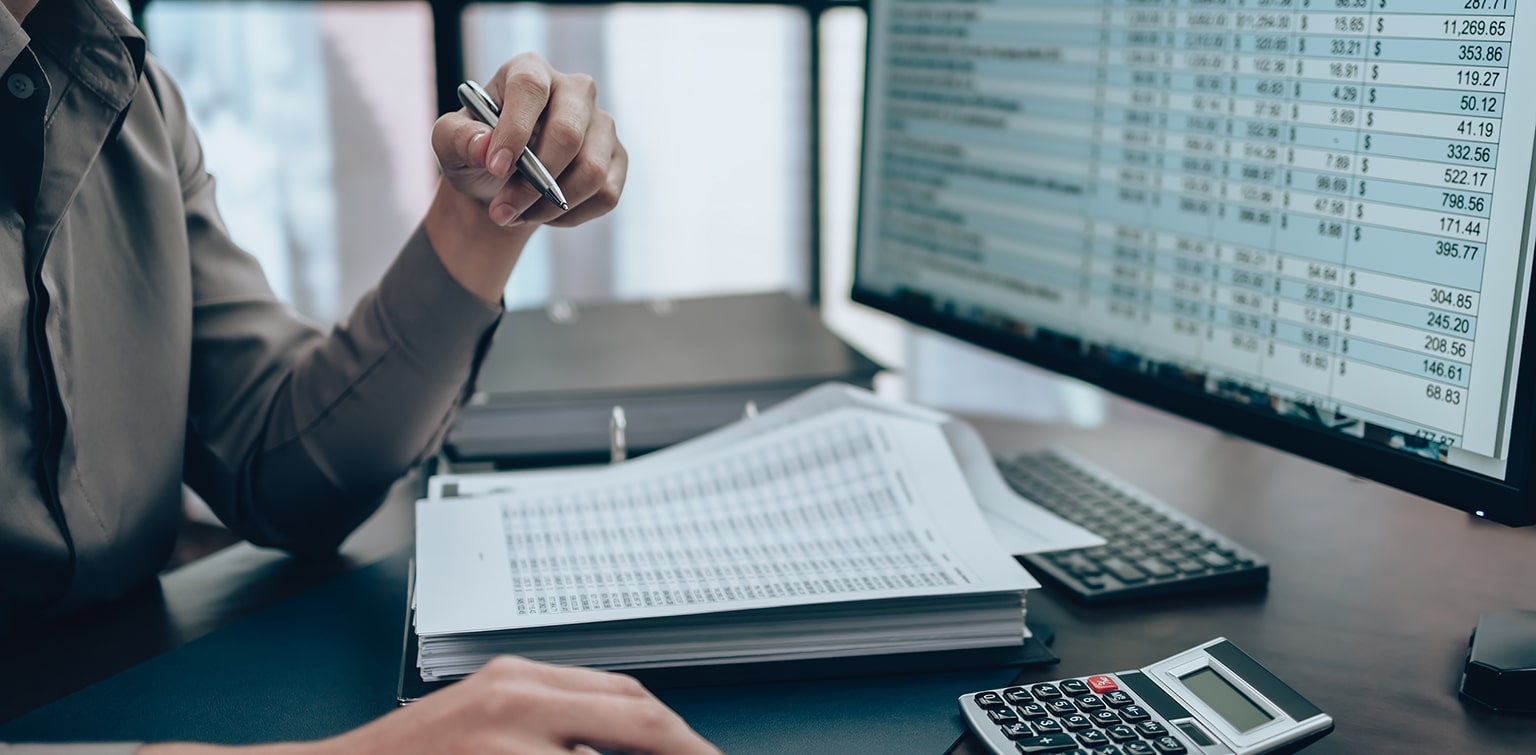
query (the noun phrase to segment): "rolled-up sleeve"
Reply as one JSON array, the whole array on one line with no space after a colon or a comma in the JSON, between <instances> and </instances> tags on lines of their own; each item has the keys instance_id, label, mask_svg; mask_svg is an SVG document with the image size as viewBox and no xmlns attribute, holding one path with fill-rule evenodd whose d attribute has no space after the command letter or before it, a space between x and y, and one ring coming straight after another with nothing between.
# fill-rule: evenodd
<instances>
[{"instance_id":1,"label":"rolled-up sleeve","mask_svg":"<svg viewBox=\"0 0 1536 755\"><path fill-rule=\"evenodd\" d=\"M417 228L375 289L364 296L346 320L324 334L276 300L255 259L232 243L214 205L214 182L204 169L202 153L175 89L156 66L149 69L161 92L180 173L186 211L193 304L193 332L185 478L229 527L253 542L303 553L331 551L375 509L392 483L435 449L468 393L501 311L465 290L446 272L423 230Z\"/></svg>"}]
</instances>

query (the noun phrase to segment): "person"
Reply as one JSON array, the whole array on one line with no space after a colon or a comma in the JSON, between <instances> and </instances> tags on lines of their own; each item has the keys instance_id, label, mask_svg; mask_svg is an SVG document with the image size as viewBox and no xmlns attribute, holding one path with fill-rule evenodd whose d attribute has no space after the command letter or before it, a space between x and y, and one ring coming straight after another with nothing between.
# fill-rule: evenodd
<instances>
[{"instance_id":1,"label":"person","mask_svg":"<svg viewBox=\"0 0 1536 755\"><path fill-rule=\"evenodd\" d=\"M377 286L327 335L310 326L276 300L255 260L231 243L214 204L214 185L176 86L146 51L142 34L107 0L0 0L0 214L0 496L0 634L107 600L153 579L170 554L180 519L183 482L199 493L230 528L252 542L303 554L330 552L378 506L390 484L433 449L466 396L499 317L501 292L530 234L542 225L575 226L610 211L623 189L628 159L610 115L597 108L591 78L558 72L536 55L513 57L488 83L505 111L494 131L458 111L437 120L430 140L443 172L430 207ZM329 741L269 746L273 752L564 752L591 747L644 752L715 753L715 749L632 679L614 674L501 658L457 685ZM563 212L514 175L514 157L537 129L533 145L572 205ZM143 753L202 752L208 746L144 745Z\"/></svg>"}]
</instances>

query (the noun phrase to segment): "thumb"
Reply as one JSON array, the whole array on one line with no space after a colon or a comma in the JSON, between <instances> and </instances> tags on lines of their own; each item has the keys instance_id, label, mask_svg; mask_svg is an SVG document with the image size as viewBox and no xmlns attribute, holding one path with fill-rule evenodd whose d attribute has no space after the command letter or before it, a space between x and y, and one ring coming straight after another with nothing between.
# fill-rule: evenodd
<instances>
[{"instance_id":1,"label":"thumb","mask_svg":"<svg viewBox=\"0 0 1536 755\"><path fill-rule=\"evenodd\" d=\"M432 147L441 166L445 173L470 168L485 169L491 128L475 119L464 109L443 114L434 124L431 136Z\"/></svg>"}]
</instances>

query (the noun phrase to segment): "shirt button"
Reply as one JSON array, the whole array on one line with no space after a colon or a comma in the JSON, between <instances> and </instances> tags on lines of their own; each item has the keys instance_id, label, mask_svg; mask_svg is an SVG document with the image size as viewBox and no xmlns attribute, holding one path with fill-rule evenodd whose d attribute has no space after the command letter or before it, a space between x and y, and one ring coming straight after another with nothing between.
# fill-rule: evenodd
<instances>
[{"instance_id":1,"label":"shirt button","mask_svg":"<svg viewBox=\"0 0 1536 755\"><path fill-rule=\"evenodd\" d=\"M8 77L6 83L8 91L15 97L19 99L27 99L35 92L36 86L31 77L22 73L16 73Z\"/></svg>"}]
</instances>

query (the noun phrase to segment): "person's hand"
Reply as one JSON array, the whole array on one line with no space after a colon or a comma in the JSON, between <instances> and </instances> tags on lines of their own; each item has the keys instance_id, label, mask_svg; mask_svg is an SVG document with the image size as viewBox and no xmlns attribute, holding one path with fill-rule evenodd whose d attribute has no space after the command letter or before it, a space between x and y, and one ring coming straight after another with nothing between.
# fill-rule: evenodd
<instances>
[{"instance_id":1,"label":"person's hand","mask_svg":"<svg viewBox=\"0 0 1536 755\"><path fill-rule=\"evenodd\" d=\"M720 753L630 676L581 668L554 666L512 657L498 658L472 676L353 731L328 741L335 753L440 753L447 752L539 754L580 752L587 747L608 751L716 755Z\"/></svg>"},{"instance_id":2,"label":"person's hand","mask_svg":"<svg viewBox=\"0 0 1536 755\"><path fill-rule=\"evenodd\" d=\"M538 54L522 54L505 63L484 87L502 110L495 131L462 108L439 117L432 131L432 145L444 175L424 224L429 238L452 275L465 287L490 301L496 301L529 233L538 225L573 226L603 215L616 206L627 176L628 156L616 133L613 117L596 106L596 85L589 75L560 73ZM526 143L557 181L571 208L566 212L544 198L515 169L516 160Z\"/></svg>"},{"instance_id":3,"label":"person's hand","mask_svg":"<svg viewBox=\"0 0 1536 755\"><path fill-rule=\"evenodd\" d=\"M633 677L581 668L548 665L514 657L498 657L474 675L359 728L327 740L250 748L252 755L423 755L439 753L475 753L479 755L546 755L591 752L593 748L618 752L693 755L719 755L719 751L693 731L684 721L642 687ZM139 750L141 755L211 755L225 749L189 744L150 745Z\"/></svg>"}]
</instances>

